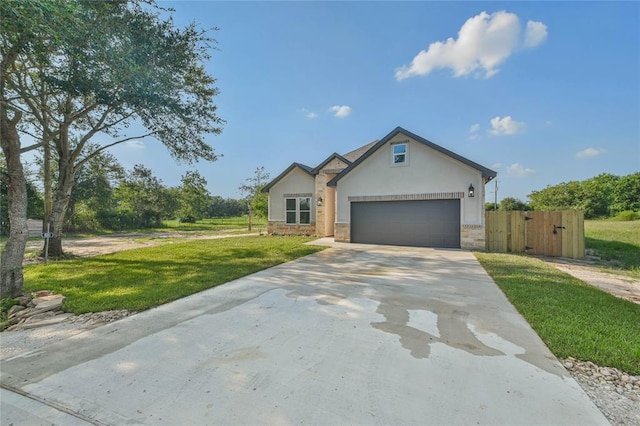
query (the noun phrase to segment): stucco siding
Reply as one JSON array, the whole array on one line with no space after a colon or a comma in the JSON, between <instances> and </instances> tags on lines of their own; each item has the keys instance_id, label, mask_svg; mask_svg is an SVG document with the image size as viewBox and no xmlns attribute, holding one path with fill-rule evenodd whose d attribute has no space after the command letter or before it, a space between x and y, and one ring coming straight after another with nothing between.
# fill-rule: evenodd
<instances>
[{"instance_id":1,"label":"stucco siding","mask_svg":"<svg viewBox=\"0 0 640 426\"><path fill-rule=\"evenodd\" d=\"M483 225L484 191L481 172L421 143L415 141L403 134L398 134L337 183L337 223L348 223L350 219L350 196L404 195L419 194L455 193L464 192L461 201L461 224ZM392 164L391 144L408 142L408 164L399 166ZM467 196L468 184L473 184L476 194L472 199Z\"/></svg>"},{"instance_id":2,"label":"stucco siding","mask_svg":"<svg viewBox=\"0 0 640 426\"><path fill-rule=\"evenodd\" d=\"M285 222L285 195L297 195L308 194L312 198L311 203L311 222L315 223L316 219L315 194L315 185L314 178L299 168L295 168L273 186L269 191L269 221L280 222Z\"/></svg>"}]
</instances>

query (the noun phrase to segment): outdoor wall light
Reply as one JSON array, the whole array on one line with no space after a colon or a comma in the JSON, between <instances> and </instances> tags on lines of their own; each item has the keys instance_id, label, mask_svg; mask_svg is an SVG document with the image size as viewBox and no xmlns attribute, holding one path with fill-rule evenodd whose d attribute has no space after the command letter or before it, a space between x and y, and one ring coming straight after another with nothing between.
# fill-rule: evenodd
<instances>
[{"instance_id":1,"label":"outdoor wall light","mask_svg":"<svg viewBox=\"0 0 640 426\"><path fill-rule=\"evenodd\" d=\"M323 201L322 197L318 197L317 202L317 206L322 206L323 202Z\"/></svg>"},{"instance_id":2,"label":"outdoor wall light","mask_svg":"<svg viewBox=\"0 0 640 426\"><path fill-rule=\"evenodd\" d=\"M475 193L474 187L471 183L468 189L468 197L474 197Z\"/></svg>"}]
</instances>

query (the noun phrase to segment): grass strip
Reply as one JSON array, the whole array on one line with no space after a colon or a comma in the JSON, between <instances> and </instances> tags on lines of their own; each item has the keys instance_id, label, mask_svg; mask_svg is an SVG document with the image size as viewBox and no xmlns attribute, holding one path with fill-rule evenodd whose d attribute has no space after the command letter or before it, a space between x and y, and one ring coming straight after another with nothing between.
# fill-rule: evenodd
<instances>
[{"instance_id":1,"label":"grass strip","mask_svg":"<svg viewBox=\"0 0 640 426\"><path fill-rule=\"evenodd\" d=\"M148 248L135 249L101 256L63 261L42 265L32 265L25 268L25 291L50 290L65 296L64 309L75 314L123 309L139 311L154 307L291 260L320 251L322 247L304 245L312 239L303 237L287 237L261 236L170 243Z\"/></svg>"},{"instance_id":2,"label":"grass strip","mask_svg":"<svg viewBox=\"0 0 640 426\"><path fill-rule=\"evenodd\" d=\"M608 272L621 272L636 279L640 279L640 221L589 220L585 220L585 244L586 248L595 250L604 261L608 262L613 270Z\"/></svg>"},{"instance_id":3,"label":"grass strip","mask_svg":"<svg viewBox=\"0 0 640 426\"><path fill-rule=\"evenodd\" d=\"M640 374L640 305L620 299L589 285L534 258L513 254L475 253L478 260L511 302L557 357L564 358L571 356L584 361L591 361L602 366L614 367L635 375Z\"/></svg>"}]
</instances>

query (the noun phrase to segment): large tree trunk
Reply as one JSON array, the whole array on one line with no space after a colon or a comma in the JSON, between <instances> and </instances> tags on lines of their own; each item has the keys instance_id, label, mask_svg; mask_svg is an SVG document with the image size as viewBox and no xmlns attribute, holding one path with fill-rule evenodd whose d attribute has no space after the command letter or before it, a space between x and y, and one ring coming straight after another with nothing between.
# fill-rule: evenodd
<instances>
[{"instance_id":1,"label":"large tree trunk","mask_svg":"<svg viewBox=\"0 0 640 426\"><path fill-rule=\"evenodd\" d=\"M69 205L70 197L74 184L74 166L68 152L63 152L59 160L59 181L53 197L53 207L49 218L51 227L50 230L54 235L49 241L48 252L48 258L60 258L64 255L62 247L63 228L65 216Z\"/></svg>"},{"instance_id":2,"label":"large tree trunk","mask_svg":"<svg viewBox=\"0 0 640 426\"><path fill-rule=\"evenodd\" d=\"M44 216L42 233L47 231L47 225L49 222L53 204L52 187L51 157L51 149L47 140L43 145L43 175L44 197Z\"/></svg>"},{"instance_id":3,"label":"large tree trunk","mask_svg":"<svg viewBox=\"0 0 640 426\"><path fill-rule=\"evenodd\" d=\"M10 120L4 107L0 105L0 144L7 163L7 193L9 228L9 235L0 260L0 298L17 296L21 294L24 281L22 266L28 236L27 217L27 199L26 180L23 167L20 160L20 139L16 127L21 115L17 114Z\"/></svg>"}]
</instances>

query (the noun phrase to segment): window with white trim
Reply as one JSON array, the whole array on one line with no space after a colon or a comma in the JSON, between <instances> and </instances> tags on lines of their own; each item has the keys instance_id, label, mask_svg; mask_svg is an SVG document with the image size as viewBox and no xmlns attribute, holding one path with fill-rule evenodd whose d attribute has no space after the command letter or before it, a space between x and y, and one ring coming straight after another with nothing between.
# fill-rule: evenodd
<instances>
[{"instance_id":1,"label":"window with white trim","mask_svg":"<svg viewBox=\"0 0 640 426\"><path fill-rule=\"evenodd\" d=\"M297 224L297 198L286 198L285 201L285 206L286 224Z\"/></svg>"},{"instance_id":2,"label":"window with white trim","mask_svg":"<svg viewBox=\"0 0 640 426\"><path fill-rule=\"evenodd\" d=\"M404 144L395 144L391 146L392 150L392 165L406 165L408 158L408 145L403 143Z\"/></svg>"},{"instance_id":3,"label":"window with white trim","mask_svg":"<svg viewBox=\"0 0 640 426\"><path fill-rule=\"evenodd\" d=\"M311 223L311 197L298 197L296 198L285 198L285 223L289 225L297 225L295 224L307 225Z\"/></svg>"}]
</instances>

